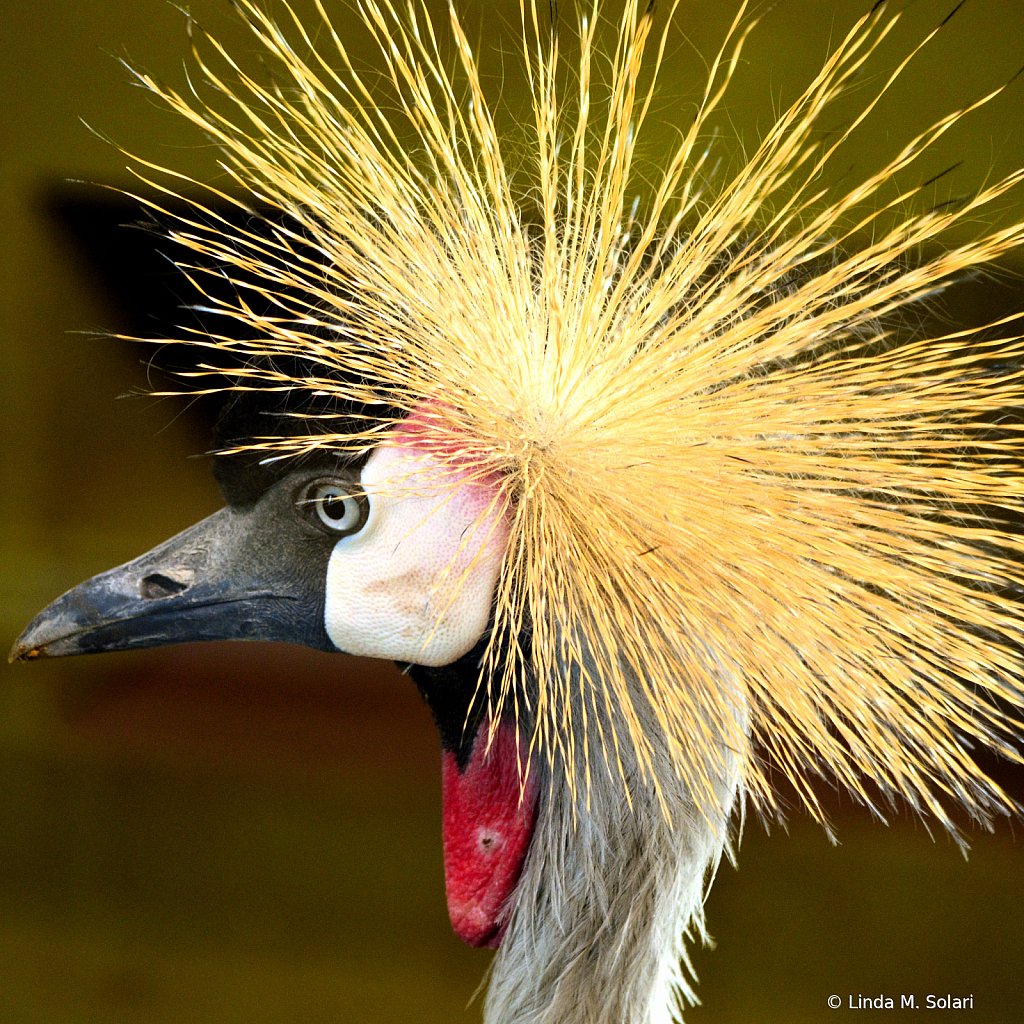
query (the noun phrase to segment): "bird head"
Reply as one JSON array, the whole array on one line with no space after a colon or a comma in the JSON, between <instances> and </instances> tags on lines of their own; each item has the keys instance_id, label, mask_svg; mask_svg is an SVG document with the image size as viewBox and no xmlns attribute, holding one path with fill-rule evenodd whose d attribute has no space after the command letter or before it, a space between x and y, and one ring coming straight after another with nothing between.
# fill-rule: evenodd
<instances>
[{"instance_id":1,"label":"bird head","mask_svg":"<svg viewBox=\"0 0 1024 1024\"><path fill-rule=\"evenodd\" d=\"M284 463L278 471L262 472L241 454L217 460L216 473L228 506L134 561L85 582L40 614L17 642L15 656L24 659L169 644L188 639L244 639L288 641L314 648L431 666L451 665L477 645L487 629L508 534L501 485L458 472L436 458L414 418L408 427L382 434L379 445L360 458L326 452Z\"/></svg>"}]
</instances>

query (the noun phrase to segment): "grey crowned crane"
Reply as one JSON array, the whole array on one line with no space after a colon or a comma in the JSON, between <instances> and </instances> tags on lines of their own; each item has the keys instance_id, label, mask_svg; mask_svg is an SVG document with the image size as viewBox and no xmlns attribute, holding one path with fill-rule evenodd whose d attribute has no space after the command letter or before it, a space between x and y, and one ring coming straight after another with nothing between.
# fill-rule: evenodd
<instances>
[{"instance_id":1,"label":"grey crowned crane","mask_svg":"<svg viewBox=\"0 0 1024 1024\"><path fill-rule=\"evenodd\" d=\"M1002 89L934 125L848 192L821 186L832 161L898 76L883 79L851 125L820 135L821 114L850 87L898 18L878 3L842 39L821 71L728 182L709 175L706 132L752 26L742 7L660 180L630 169L666 44L651 9L629 0L614 11L620 35L609 57L597 48L598 7L578 17L573 69L560 65L560 30L523 4L523 57L533 97L533 151L514 155L496 132L476 59L453 10L450 62L425 11L364 0L358 10L382 50L381 78L370 88L321 9L320 51L287 6L283 28L249 0L238 4L276 71L264 84L194 26L195 59L212 97L176 93L140 71L137 80L219 145L224 169L253 201L207 186L218 202L276 211L262 226L234 226L198 199L168 234L195 252L194 281L212 272L235 284L233 300L209 299L210 311L241 322L251 341L211 332L190 341L239 357L226 383L215 470L228 507L137 559L79 585L39 613L11 652L20 660L212 639L281 640L403 662L432 710L442 740L446 890L453 927L467 942L499 948L484 1011L491 1024L663 1024L679 1017L688 989L684 935L702 932L702 898L743 799L770 813L773 770L789 778L811 813L820 813L809 778L825 773L863 800L901 798L950 827L949 802L982 819L1016 808L967 753L979 743L1019 761L1022 650L1019 421L1006 414L1024 400L1021 341L963 336L904 340L890 334L893 313L1024 242L1022 223L911 264L921 246L1021 182L1020 171L955 204L916 209L924 184L882 202L883 190L953 124Z\"/></svg>"}]
</instances>

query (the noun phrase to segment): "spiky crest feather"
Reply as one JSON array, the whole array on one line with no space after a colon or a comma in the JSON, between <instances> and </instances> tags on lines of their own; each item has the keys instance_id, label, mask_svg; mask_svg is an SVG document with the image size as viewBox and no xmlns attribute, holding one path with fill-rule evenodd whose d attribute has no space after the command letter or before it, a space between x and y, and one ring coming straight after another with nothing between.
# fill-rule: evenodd
<instances>
[{"instance_id":1,"label":"spiky crest feather","mask_svg":"<svg viewBox=\"0 0 1024 1024\"><path fill-rule=\"evenodd\" d=\"M1000 88L943 118L838 199L823 178L830 161L914 56L901 62L843 131L819 136L820 114L850 86L899 19L880 4L859 20L733 178L711 195L702 179L708 121L725 92L753 23L743 2L710 72L695 116L639 214L627 205L638 185L631 165L655 89L639 85L646 59L656 75L667 41L637 0L625 0L614 54L597 49L598 5L579 18L579 66L564 74L557 35L545 31L535 0L522 0L523 56L534 104L531 183L540 226L528 223L470 46L453 8L449 19L458 68L448 69L426 9L359 0L358 13L379 46L393 109L382 108L319 4L321 50L286 3L287 33L251 0L236 1L284 84L261 84L208 35L225 74L194 49L203 78L222 98L213 106L137 72L140 81L217 142L224 169L254 204L283 214L270 231L233 227L196 199L171 236L237 280L238 300L215 308L258 332L255 343L199 334L192 342L249 356L300 356L324 368L305 380L254 362L226 386L315 390L416 416L436 454L493 480L512 529L496 600L495 637L516 638L532 626L533 698L516 684L516 663L494 642L484 666L492 709L532 698L533 746L584 788L591 770L615 772L624 743L658 787L638 702L648 702L679 774L697 799L711 802L725 747L738 754L746 787L766 807L773 799L758 740L818 813L808 775L828 773L866 801L870 782L951 824L942 802L949 797L980 817L1012 807L1009 798L976 767L966 748L977 740L1016 760L1022 669L1022 540L1012 523L1024 510L1019 424L1000 417L1024 399L1021 339L986 342L966 331L898 344L885 327L894 311L929 294L963 269L995 260L1024 241L1020 222L914 264L917 248L1021 182L1020 170L959 204L912 212L924 184L882 202L880 191L961 118L999 94ZM324 447L356 451L376 445L395 420L385 415L353 433L262 439L252 445L271 458ZM234 195L137 159L137 165L211 192L215 202L245 207ZM250 288L275 311L265 316L245 301Z\"/></svg>"}]
</instances>

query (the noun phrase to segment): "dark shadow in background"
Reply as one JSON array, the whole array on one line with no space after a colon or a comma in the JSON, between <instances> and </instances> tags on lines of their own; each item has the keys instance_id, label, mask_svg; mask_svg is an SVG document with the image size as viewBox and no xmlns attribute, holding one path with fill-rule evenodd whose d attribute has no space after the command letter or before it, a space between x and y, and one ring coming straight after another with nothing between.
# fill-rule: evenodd
<instances>
[{"instance_id":1,"label":"dark shadow in background","mask_svg":"<svg viewBox=\"0 0 1024 1024\"><path fill-rule=\"evenodd\" d=\"M52 189L44 201L45 213L67 238L96 287L100 288L126 324L125 333L154 341L117 342L131 349L131 357L147 363L155 389L188 390L202 386L174 374L195 370L199 361L229 370L239 363L225 353L162 340L183 336L184 330L220 334L239 340L252 339L237 320L196 309L218 301L231 302L237 292L230 282L213 272L201 275L206 295L201 294L175 264L196 262L196 254L167 237L166 231L174 222L143 210L139 202L98 187L71 183ZM189 399L188 416L204 436L212 438L213 428L224 397L220 395L198 395ZM234 207L219 211L228 225L268 233L270 210L264 216L244 214ZM269 313L270 305L248 290L245 299L260 313ZM161 202L173 214L196 216L196 212L181 204ZM231 274L238 279L243 273L232 267Z\"/></svg>"}]
</instances>

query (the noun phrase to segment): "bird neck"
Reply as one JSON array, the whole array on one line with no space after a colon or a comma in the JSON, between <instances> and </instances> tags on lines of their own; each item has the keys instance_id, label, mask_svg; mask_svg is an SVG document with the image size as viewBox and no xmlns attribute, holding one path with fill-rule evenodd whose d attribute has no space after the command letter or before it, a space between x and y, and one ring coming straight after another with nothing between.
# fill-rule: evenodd
<instances>
[{"instance_id":1,"label":"bird neck","mask_svg":"<svg viewBox=\"0 0 1024 1024\"><path fill-rule=\"evenodd\" d=\"M537 795L536 824L518 883L510 896L511 917L495 959L484 1011L484 1024L667 1024L680 1019L683 1002L694 1002L685 939L705 939L703 905L707 884L729 843L730 823L742 792L739 765L723 735L714 765L705 766L711 794L693 795L678 771L639 680L633 679L634 703L651 746L649 768L642 767L620 720L595 705L588 716L575 706L571 717L578 730L572 748L579 763L565 764L556 749L533 759ZM444 748L465 768L487 707L480 699L479 676L483 642L457 664L441 669L408 668L435 717ZM736 727L743 733L748 729L744 700L734 685ZM613 732L624 740L616 747L616 758L597 756ZM532 721L527 713L519 724L528 736ZM522 700L520 709L536 705L533 700ZM581 686L569 687L578 700Z\"/></svg>"},{"instance_id":2,"label":"bird neck","mask_svg":"<svg viewBox=\"0 0 1024 1024\"><path fill-rule=\"evenodd\" d=\"M587 793L569 783L569 774L556 764L541 782L536 832L515 894L515 912L495 961L484 1013L485 1024L667 1024L680 1019L684 1001L696 1002L689 981L692 975L684 943L687 938L706 939L702 910L706 888L729 842L730 822L741 793L738 767L732 759L714 785L715 807L698 806L666 759L659 793L635 766L625 765L630 797L617 771L594 772Z\"/></svg>"}]
</instances>

